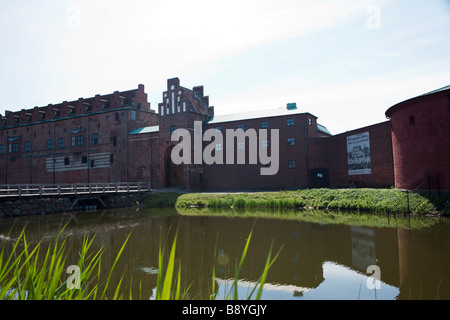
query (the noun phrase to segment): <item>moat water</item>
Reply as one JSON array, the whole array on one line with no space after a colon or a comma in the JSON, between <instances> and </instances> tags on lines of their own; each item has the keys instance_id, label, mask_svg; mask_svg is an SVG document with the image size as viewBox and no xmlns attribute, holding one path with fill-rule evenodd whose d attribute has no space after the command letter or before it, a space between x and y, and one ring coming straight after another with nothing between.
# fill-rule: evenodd
<instances>
[{"instance_id":1,"label":"moat water","mask_svg":"<svg viewBox=\"0 0 450 320\"><path fill-rule=\"evenodd\" d=\"M312 222L296 219L284 219L276 217L257 218L253 217L180 215L175 209L141 209L128 208L98 211L0 219L0 245L12 243L25 225L28 242L36 242L42 239L46 242L53 240L63 225L67 224L62 237L67 239L69 251L67 265L76 264L79 250L85 235L95 237L93 251L105 247L103 267L106 274L109 270L118 251L129 234L130 238L115 270L112 282L117 283L123 275L126 297L131 290L133 299L154 299L158 268L158 254L161 241L170 243L178 229L177 262L181 263L182 284L188 288L186 299L208 299L211 292L213 270L215 265L215 286L218 299L226 298L230 289L235 266L240 258L250 231L253 231L247 256L239 277L239 299L246 299L261 275L271 243L275 254L281 247L280 255L270 269L261 299L288 300L311 300L332 299L367 300L450 299L450 220L446 218L427 218L379 215L367 225L362 214L359 222L349 224L336 222Z\"/></svg>"}]
</instances>

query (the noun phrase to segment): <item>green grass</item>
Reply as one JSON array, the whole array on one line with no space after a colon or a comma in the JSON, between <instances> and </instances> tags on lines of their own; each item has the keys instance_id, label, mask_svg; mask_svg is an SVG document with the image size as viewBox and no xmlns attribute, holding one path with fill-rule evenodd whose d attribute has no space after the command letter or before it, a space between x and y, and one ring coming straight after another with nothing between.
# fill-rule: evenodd
<instances>
[{"instance_id":1,"label":"green grass","mask_svg":"<svg viewBox=\"0 0 450 320\"><path fill-rule=\"evenodd\" d=\"M177 236L175 236L171 246L168 260L164 265L164 260L165 248L160 246L159 251L159 255L158 274L155 300L178 300L186 298L190 285L181 291L181 261L178 266L178 272L175 266L175 254L177 243ZM245 299L250 300L260 300L262 295L264 285L267 279L269 270L280 254L282 248L273 256L273 241L268 252L265 264L262 273L252 289ZM224 295L224 300L239 300L244 298L238 296L238 281L245 261L252 236L253 231L250 232L243 249L239 262L235 266L233 281L231 286ZM210 300L215 300L219 297L216 290L215 263L214 264L211 279L212 283L211 287ZM215 248L214 261L216 261L217 247Z\"/></svg>"},{"instance_id":2,"label":"green grass","mask_svg":"<svg viewBox=\"0 0 450 320\"><path fill-rule=\"evenodd\" d=\"M11 247L3 243L0 253L0 300L114 300L133 299L131 291L127 295L122 285L124 275L116 284L111 282L112 275L131 234L129 234L118 252L106 277L102 275L102 266L103 248L93 252L92 247L94 238L84 237L82 247L79 253L79 259L76 265L79 269L79 283L70 281L72 274L67 274L68 266L67 261L69 244L61 238L62 230L50 244L44 244L42 239L36 245L29 244L24 228ZM158 262L158 270L155 300L175 300L186 299L190 286L182 288L181 263L176 261L177 234L176 234L167 257L164 245L160 242ZM247 299L260 299L269 269L278 257L280 251L273 256L272 249L272 242L262 274ZM237 292L240 273L245 260L252 235L250 231L241 258L235 269L233 285L225 299L240 299ZM212 279L212 290L208 295L210 299L217 299L215 272L215 264ZM252 296L256 291L256 297Z\"/></svg>"},{"instance_id":3,"label":"green grass","mask_svg":"<svg viewBox=\"0 0 450 320\"><path fill-rule=\"evenodd\" d=\"M28 242L25 233L24 228L10 249L4 243L0 252L0 300L89 300L120 299L124 297L120 293L121 281L115 286L113 295L108 297L111 276L128 240L129 235L116 256L109 273L105 279L101 277L101 263L104 249L92 252L91 248L94 238L84 237L82 246L76 266L79 267L79 286L67 280L73 275L66 274L69 266L66 262L67 258L67 241L60 238L63 230L58 235L49 245L44 244L42 240L33 245Z\"/></svg>"},{"instance_id":4,"label":"green grass","mask_svg":"<svg viewBox=\"0 0 450 320\"><path fill-rule=\"evenodd\" d=\"M425 215L439 213L446 214L450 213L448 197L429 197L418 193L406 192L394 189L310 189L306 190L250 193L189 193L177 196L176 207L181 208L195 207L200 208L246 208L289 209L293 208L302 209L318 209L365 212L378 213L408 213Z\"/></svg>"},{"instance_id":5,"label":"green grass","mask_svg":"<svg viewBox=\"0 0 450 320\"><path fill-rule=\"evenodd\" d=\"M198 208L193 207L189 208L178 208L177 210L180 215L187 216L223 216L229 218L258 218L282 220L289 220L314 223L323 225L342 224L351 226L368 227L375 227L398 228L416 229L427 228L437 223L440 219L435 219L418 215L375 213L368 214L364 212L311 209L260 209L256 208L252 209L240 208Z\"/></svg>"}]
</instances>

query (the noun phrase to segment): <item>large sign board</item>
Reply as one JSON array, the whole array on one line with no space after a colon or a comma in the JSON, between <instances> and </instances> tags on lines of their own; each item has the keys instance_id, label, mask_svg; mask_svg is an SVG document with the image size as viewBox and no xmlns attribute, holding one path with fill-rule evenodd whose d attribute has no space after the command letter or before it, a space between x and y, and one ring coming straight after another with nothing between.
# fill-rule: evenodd
<instances>
[{"instance_id":1,"label":"large sign board","mask_svg":"<svg viewBox=\"0 0 450 320\"><path fill-rule=\"evenodd\" d=\"M370 144L369 136L369 132L364 132L364 133L353 135L347 137L347 143L348 165L348 175L354 175L371 174Z\"/></svg>"}]
</instances>

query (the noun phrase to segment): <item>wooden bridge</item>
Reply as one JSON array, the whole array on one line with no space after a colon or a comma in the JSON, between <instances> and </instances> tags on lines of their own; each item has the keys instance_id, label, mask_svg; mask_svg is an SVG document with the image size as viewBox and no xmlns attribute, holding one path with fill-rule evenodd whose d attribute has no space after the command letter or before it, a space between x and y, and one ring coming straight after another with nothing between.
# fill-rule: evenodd
<instances>
[{"instance_id":1,"label":"wooden bridge","mask_svg":"<svg viewBox=\"0 0 450 320\"><path fill-rule=\"evenodd\" d=\"M78 184L23 184L15 185L11 184L5 185L0 185L0 198L44 197L55 196L69 196L92 195L104 195L123 194L141 192L151 192L151 187L149 182L130 183L100 183Z\"/></svg>"}]
</instances>

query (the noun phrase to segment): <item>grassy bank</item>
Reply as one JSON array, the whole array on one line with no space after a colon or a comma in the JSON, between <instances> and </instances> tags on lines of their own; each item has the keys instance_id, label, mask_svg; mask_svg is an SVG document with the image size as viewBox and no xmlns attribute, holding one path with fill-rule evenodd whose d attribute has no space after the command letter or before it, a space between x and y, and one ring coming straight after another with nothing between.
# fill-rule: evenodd
<instances>
[{"instance_id":1,"label":"grassy bank","mask_svg":"<svg viewBox=\"0 0 450 320\"><path fill-rule=\"evenodd\" d=\"M382 213L408 213L425 215L430 214L450 214L449 198L444 196L437 197L424 195L392 189L311 189L307 190L270 192L244 193L197 193L173 194L170 202L157 199L166 199L171 196L164 194L157 194L150 196L146 203L169 203L179 208L199 207L204 208L279 208L318 209L350 211L362 211Z\"/></svg>"}]
</instances>

